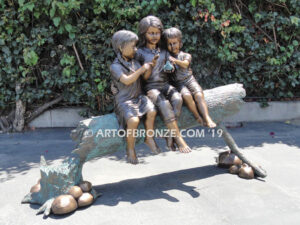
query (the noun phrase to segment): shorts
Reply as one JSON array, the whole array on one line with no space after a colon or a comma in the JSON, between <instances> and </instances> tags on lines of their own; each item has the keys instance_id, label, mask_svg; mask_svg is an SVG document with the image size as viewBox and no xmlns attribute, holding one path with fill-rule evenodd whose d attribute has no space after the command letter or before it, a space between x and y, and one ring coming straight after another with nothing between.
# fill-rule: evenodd
<instances>
[{"instance_id":1,"label":"shorts","mask_svg":"<svg viewBox=\"0 0 300 225\"><path fill-rule=\"evenodd\" d=\"M177 89L182 95L186 94L190 94L194 95L199 92L201 92L203 91L201 87L194 77L195 76L191 76L191 77L183 81L179 81L174 83Z\"/></svg>"}]
</instances>

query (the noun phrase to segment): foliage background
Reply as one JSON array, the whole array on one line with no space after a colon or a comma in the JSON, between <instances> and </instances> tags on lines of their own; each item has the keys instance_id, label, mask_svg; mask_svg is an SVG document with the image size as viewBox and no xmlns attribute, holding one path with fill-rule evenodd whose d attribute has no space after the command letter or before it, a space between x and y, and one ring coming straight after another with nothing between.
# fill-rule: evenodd
<instances>
[{"instance_id":1,"label":"foliage background","mask_svg":"<svg viewBox=\"0 0 300 225\"><path fill-rule=\"evenodd\" d=\"M141 18L150 14L158 16L163 22L165 29L175 25L183 31L183 50L193 55L192 65L194 73L202 86L208 88L229 83L238 82L243 83L247 91L247 96L274 99L282 99L300 96L299 86L300 70L300 54L299 50L300 28L300 0L193 0L189 1L179 0L124 1L115 0L0 0L0 58L1 62L0 75L0 115L15 107L16 99L20 98L27 103L28 112L60 95L64 97L63 105L76 105L87 106L92 114L97 115L111 111L113 106L110 90L110 80L109 67L114 57L110 42L112 34L116 31L122 29L128 29L137 32L137 25ZM84 70L80 68L74 51L73 43L77 48ZM15 92L16 82L22 85L21 91Z\"/></svg>"}]
</instances>

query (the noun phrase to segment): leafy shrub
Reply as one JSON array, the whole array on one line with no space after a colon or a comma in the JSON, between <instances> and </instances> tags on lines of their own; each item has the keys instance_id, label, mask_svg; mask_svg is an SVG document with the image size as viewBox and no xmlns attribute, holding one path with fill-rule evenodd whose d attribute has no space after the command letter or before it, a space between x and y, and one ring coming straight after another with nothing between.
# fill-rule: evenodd
<instances>
[{"instance_id":1,"label":"leafy shrub","mask_svg":"<svg viewBox=\"0 0 300 225\"><path fill-rule=\"evenodd\" d=\"M300 2L296 0L271 0L267 1L251 0L193 0L189 1L179 0L124 1L118 0L10 0L6 1L0 0L0 58L1 62L0 77L0 113L14 107L16 99L21 98L31 109L53 99L59 95L64 95L64 105L84 105L89 107L93 114L100 114L112 110L109 67L114 57L110 42L112 34L119 29L127 29L137 32L137 26L140 19L150 14L156 15L161 18L165 27L178 26L183 32L184 51L191 53L193 57L192 67L195 75L204 88L235 82L243 83L247 91L248 96L280 99L288 97L299 96L300 60L299 44L300 30ZM16 93L15 87L16 83L20 83L23 91ZM74 49L77 50L83 69L80 66Z\"/></svg>"}]
</instances>

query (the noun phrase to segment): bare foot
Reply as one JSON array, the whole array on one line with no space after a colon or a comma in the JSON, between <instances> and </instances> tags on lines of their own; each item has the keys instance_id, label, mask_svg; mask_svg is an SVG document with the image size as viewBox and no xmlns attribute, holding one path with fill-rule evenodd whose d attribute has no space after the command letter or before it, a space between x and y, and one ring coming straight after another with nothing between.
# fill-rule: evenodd
<instances>
[{"instance_id":1,"label":"bare foot","mask_svg":"<svg viewBox=\"0 0 300 225\"><path fill-rule=\"evenodd\" d=\"M190 153L191 152L191 148L190 150L189 146L185 146L187 147L179 147L179 151L182 153Z\"/></svg>"},{"instance_id":2,"label":"bare foot","mask_svg":"<svg viewBox=\"0 0 300 225\"><path fill-rule=\"evenodd\" d=\"M178 137L173 139L175 140L177 145L178 145L178 148L181 153L187 153L191 152L191 149L190 148L183 139L182 137Z\"/></svg>"},{"instance_id":3,"label":"bare foot","mask_svg":"<svg viewBox=\"0 0 300 225\"><path fill-rule=\"evenodd\" d=\"M195 120L202 126L204 126L204 123L201 117L199 117L199 118Z\"/></svg>"},{"instance_id":4,"label":"bare foot","mask_svg":"<svg viewBox=\"0 0 300 225\"><path fill-rule=\"evenodd\" d=\"M154 139L155 138L147 138L146 137L145 142L148 146L154 155L155 154L159 154L161 151L157 145L157 144Z\"/></svg>"},{"instance_id":5,"label":"bare foot","mask_svg":"<svg viewBox=\"0 0 300 225\"><path fill-rule=\"evenodd\" d=\"M136 156L136 153L134 149L127 149L126 154L127 152L127 162L133 164L138 164L138 160Z\"/></svg>"},{"instance_id":6,"label":"bare foot","mask_svg":"<svg viewBox=\"0 0 300 225\"><path fill-rule=\"evenodd\" d=\"M216 127L216 123L209 117L207 117L206 120L205 125L210 128L215 128Z\"/></svg>"},{"instance_id":7,"label":"bare foot","mask_svg":"<svg viewBox=\"0 0 300 225\"><path fill-rule=\"evenodd\" d=\"M169 150L172 151L176 151L177 150L175 144L174 138L172 138L171 136L169 137L164 138L166 139L166 143Z\"/></svg>"}]
</instances>

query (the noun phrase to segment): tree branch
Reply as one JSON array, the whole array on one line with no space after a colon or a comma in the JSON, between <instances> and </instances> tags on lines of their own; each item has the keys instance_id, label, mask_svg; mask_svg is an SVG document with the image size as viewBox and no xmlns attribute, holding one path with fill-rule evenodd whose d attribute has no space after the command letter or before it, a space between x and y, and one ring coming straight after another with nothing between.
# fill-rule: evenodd
<instances>
[{"instance_id":1,"label":"tree branch","mask_svg":"<svg viewBox=\"0 0 300 225\"><path fill-rule=\"evenodd\" d=\"M276 35L275 26L273 26L273 30L274 40L276 50L278 53L278 45L280 44L277 43L277 39Z\"/></svg>"},{"instance_id":2,"label":"tree branch","mask_svg":"<svg viewBox=\"0 0 300 225\"><path fill-rule=\"evenodd\" d=\"M84 71L84 69L82 65L81 61L79 57L79 55L76 48L75 43L73 43L73 48L76 55L77 60L82 71Z\"/></svg>"},{"instance_id":3,"label":"tree branch","mask_svg":"<svg viewBox=\"0 0 300 225\"><path fill-rule=\"evenodd\" d=\"M291 13L287 7L285 3L282 3L285 5L279 5L281 4L274 3L270 1L266 0L268 2L273 5L277 5L276 6L284 8L288 11L289 15L291 15Z\"/></svg>"},{"instance_id":4,"label":"tree branch","mask_svg":"<svg viewBox=\"0 0 300 225\"><path fill-rule=\"evenodd\" d=\"M26 119L26 124L30 123L31 121L46 110L53 105L54 105L63 100L63 96L59 96L59 97L47 103L40 107L32 113L29 117L29 118Z\"/></svg>"}]
</instances>

